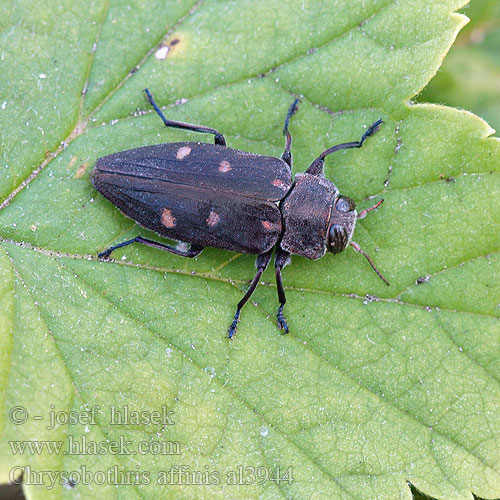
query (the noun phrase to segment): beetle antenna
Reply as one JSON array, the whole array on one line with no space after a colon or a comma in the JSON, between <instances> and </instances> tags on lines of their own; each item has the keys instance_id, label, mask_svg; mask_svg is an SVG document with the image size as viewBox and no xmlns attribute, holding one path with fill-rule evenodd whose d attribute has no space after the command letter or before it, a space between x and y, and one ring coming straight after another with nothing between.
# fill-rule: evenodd
<instances>
[{"instance_id":1,"label":"beetle antenna","mask_svg":"<svg viewBox=\"0 0 500 500\"><path fill-rule=\"evenodd\" d=\"M363 251L357 243L351 241L350 245L359 253L363 255L368 261L372 268L377 274L386 284L388 286L390 286L388 281L385 278L378 270L371 259L366 252Z\"/></svg>"},{"instance_id":2,"label":"beetle antenna","mask_svg":"<svg viewBox=\"0 0 500 500\"><path fill-rule=\"evenodd\" d=\"M383 203L384 199L381 199L374 205L366 209L365 209L358 213L357 218L357 220L360 220L365 218L369 212L370 212L375 209Z\"/></svg>"},{"instance_id":3,"label":"beetle antenna","mask_svg":"<svg viewBox=\"0 0 500 500\"><path fill-rule=\"evenodd\" d=\"M337 151L345 149L356 148L361 148L363 144L367 137L374 135L379 129L381 124L384 123L382 119L379 119L370 126L364 133L359 141L339 144L331 147L322 152L311 164L305 172L317 176L323 176L324 158L329 155Z\"/></svg>"}]
</instances>

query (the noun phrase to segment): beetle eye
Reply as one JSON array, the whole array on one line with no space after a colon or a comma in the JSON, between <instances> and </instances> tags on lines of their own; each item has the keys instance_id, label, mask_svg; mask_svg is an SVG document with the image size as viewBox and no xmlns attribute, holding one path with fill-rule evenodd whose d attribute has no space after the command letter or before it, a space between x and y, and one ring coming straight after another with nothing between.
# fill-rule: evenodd
<instances>
[{"instance_id":1,"label":"beetle eye","mask_svg":"<svg viewBox=\"0 0 500 500\"><path fill-rule=\"evenodd\" d=\"M346 248L348 241L348 236L343 226L339 224L332 224L329 231L328 246L328 250L334 254L338 253L342 251Z\"/></svg>"},{"instance_id":2,"label":"beetle eye","mask_svg":"<svg viewBox=\"0 0 500 500\"><path fill-rule=\"evenodd\" d=\"M355 202L351 199L347 197L341 196L337 199L335 207L338 211L345 213L352 211L355 209Z\"/></svg>"}]
</instances>

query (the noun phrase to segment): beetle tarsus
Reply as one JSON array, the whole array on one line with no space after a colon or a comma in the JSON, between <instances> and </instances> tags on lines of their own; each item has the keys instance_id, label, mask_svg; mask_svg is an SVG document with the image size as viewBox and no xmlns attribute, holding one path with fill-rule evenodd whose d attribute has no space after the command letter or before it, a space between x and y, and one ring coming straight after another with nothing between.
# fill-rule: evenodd
<instances>
[{"instance_id":1,"label":"beetle tarsus","mask_svg":"<svg viewBox=\"0 0 500 500\"><path fill-rule=\"evenodd\" d=\"M238 303L236 312L232 323L228 330L228 338L232 338L236 333L237 328L237 324L239 320L240 312L243 307L253 293L258 284L260 278L262 274L267 267L271 258L272 252L272 248L267 252L257 256L256 263L257 271L250 285L242 299Z\"/></svg>"},{"instance_id":2,"label":"beetle tarsus","mask_svg":"<svg viewBox=\"0 0 500 500\"><path fill-rule=\"evenodd\" d=\"M287 113L286 118L284 123L284 127L283 131L284 135L286 135L288 131L289 124L291 117L295 114L298 109L298 104L301 100L298 98L296 98L290 107Z\"/></svg>"},{"instance_id":3,"label":"beetle tarsus","mask_svg":"<svg viewBox=\"0 0 500 500\"><path fill-rule=\"evenodd\" d=\"M379 129L381 124L384 123L382 119L380 119L371 124L364 133L359 141L338 144L327 149L320 154L310 165L306 171L306 173L313 175L323 177L324 161L325 157L337 151L346 149L357 148L361 148L366 138L375 134Z\"/></svg>"},{"instance_id":4,"label":"beetle tarsus","mask_svg":"<svg viewBox=\"0 0 500 500\"><path fill-rule=\"evenodd\" d=\"M278 297L280 304L277 314L277 325L280 330L283 330L284 335L288 333L288 326L285 318L283 313L283 309L286 302L286 298L282 280L282 275L281 271L290 261L290 253L285 251L277 246L276 252L275 263L275 274L277 287Z\"/></svg>"},{"instance_id":5,"label":"beetle tarsus","mask_svg":"<svg viewBox=\"0 0 500 500\"><path fill-rule=\"evenodd\" d=\"M235 316L233 321L228 329L228 333L227 338L232 339L232 338L237 332L237 326L239 319L240 313L240 309L237 309Z\"/></svg>"},{"instance_id":6,"label":"beetle tarsus","mask_svg":"<svg viewBox=\"0 0 500 500\"><path fill-rule=\"evenodd\" d=\"M382 119L379 119L371 125L365 132L362 137L360 141L361 145L362 145L365 139L370 136L374 134L379 130L380 126L380 125L384 123Z\"/></svg>"},{"instance_id":7,"label":"beetle tarsus","mask_svg":"<svg viewBox=\"0 0 500 500\"><path fill-rule=\"evenodd\" d=\"M291 134L288 129L290 120L294 113L297 111L300 100L297 98L292 104L288 111L284 124L283 132L286 139L285 148L281 158L283 160L292 168L292 157L291 152L292 138Z\"/></svg>"},{"instance_id":8,"label":"beetle tarsus","mask_svg":"<svg viewBox=\"0 0 500 500\"><path fill-rule=\"evenodd\" d=\"M110 256L112 250L110 249L105 250L107 251L99 252L97 255L98 258L104 260L108 260Z\"/></svg>"},{"instance_id":9,"label":"beetle tarsus","mask_svg":"<svg viewBox=\"0 0 500 500\"><path fill-rule=\"evenodd\" d=\"M110 254L115 250L131 244L136 242L140 242L140 237L135 237L135 238L128 240L112 246L101 252L97 254L100 259L106 260L110 258Z\"/></svg>"},{"instance_id":10,"label":"beetle tarsus","mask_svg":"<svg viewBox=\"0 0 500 500\"><path fill-rule=\"evenodd\" d=\"M278 310L277 315L277 323L279 330L283 330L283 334L287 334L290 332L289 331L286 319L283 313L283 310L284 304L281 304Z\"/></svg>"}]
</instances>

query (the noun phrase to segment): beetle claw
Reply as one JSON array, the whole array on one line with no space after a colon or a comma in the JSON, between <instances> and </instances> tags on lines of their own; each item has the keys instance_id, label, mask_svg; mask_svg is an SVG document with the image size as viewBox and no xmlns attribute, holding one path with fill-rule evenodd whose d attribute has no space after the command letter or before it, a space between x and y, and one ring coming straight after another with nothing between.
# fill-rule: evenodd
<instances>
[{"instance_id":1,"label":"beetle claw","mask_svg":"<svg viewBox=\"0 0 500 500\"><path fill-rule=\"evenodd\" d=\"M233 322L227 331L228 333L227 338L231 340L234 335L236 334L237 330L237 323L233 321Z\"/></svg>"}]
</instances>

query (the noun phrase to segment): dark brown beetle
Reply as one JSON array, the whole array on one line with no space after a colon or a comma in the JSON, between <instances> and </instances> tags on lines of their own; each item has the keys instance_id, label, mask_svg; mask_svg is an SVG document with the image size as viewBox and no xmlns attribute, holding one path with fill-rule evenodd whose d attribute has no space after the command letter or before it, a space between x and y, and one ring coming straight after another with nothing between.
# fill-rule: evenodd
<instances>
[{"instance_id":1,"label":"dark brown beetle","mask_svg":"<svg viewBox=\"0 0 500 500\"><path fill-rule=\"evenodd\" d=\"M283 267L289 263L291 254L300 255L316 261L327 252L339 253L349 245L366 257L375 272L388 284L369 258L352 239L356 221L381 204L383 200L357 214L353 200L339 194L337 187L323 175L324 157L338 150L361 147L366 139L378 130L382 120L377 120L365 132L360 141L340 144L327 149L313 161L305 173L297 174L293 182L291 172L292 159L291 150L292 138L288 128L290 119L297 109L298 99L291 106L285 119L284 132L287 141L281 158L259 155L227 148L224 135L212 128L167 120L155 102L150 92L145 89L149 101L166 126L215 135L215 144L192 142L168 143L138 148L113 154L99 159L91 175L91 181L95 188L128 216L144 227L154 231L163 237L191 244L188 250L147 239L140 236L113 246L97 255L107 259L113 250L137 242L187 257L196 257L205 246L258 255L256 262L257 271L247 291L238 304L234 319L228 330L228 337L232 338L236 331L241 309L253 293L262 274L270 262L272 251L276 248L275 267L277 288L280 305L277 314L278 327L287 334L289 329L282 311L286 301L281 274Z\"/></svg>"}]
</instances>

